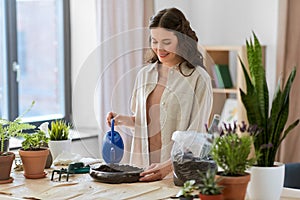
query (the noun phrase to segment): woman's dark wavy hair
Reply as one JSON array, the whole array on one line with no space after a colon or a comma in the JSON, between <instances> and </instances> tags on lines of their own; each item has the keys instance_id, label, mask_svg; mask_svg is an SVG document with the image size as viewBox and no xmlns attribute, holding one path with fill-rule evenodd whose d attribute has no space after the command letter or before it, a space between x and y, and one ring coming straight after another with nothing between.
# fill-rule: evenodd
<instances>
[{"instance_id":1,"label":"woman's dark wavy hair","mask_svg":"<svg viewBox=\"0 0 300 200\"><path fill-rule=\"evenodd\" d=\"M181 58L187 62L187 66L192 69L195 69L196 66L200 66L204 68L203 61L203 57L197 47L198 39L195 32L192 29L189 22L181 11L176 8L167 8L169 9L164 9L160 11L155 15L150 18L149 29L160 27L173 32L177 36L178 40L177 53ZM150 63L159 62L157 55L150 49L146 58L146 61ZM182 74L189 77L192 73L188 75L183 74L181 68L181 64L179 69ZM150 40L151 43L151 37Z\"/></svg>"}]
</instances>

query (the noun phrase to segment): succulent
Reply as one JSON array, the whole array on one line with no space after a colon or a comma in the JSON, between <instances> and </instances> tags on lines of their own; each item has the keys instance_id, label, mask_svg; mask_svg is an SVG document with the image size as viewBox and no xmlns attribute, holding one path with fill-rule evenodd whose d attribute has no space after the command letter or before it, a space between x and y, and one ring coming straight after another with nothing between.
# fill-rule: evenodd
<instances>
[{"instance_id":1,"label":"succulent","mask_svg":"<svg viewBox=\"0 0 300 200\"><path fill-rule=\"evenodd\" d=\"M221 194L223 187L218 185L218 182L222 179L220 178L216 179L216 170L209 169L205 172L200 172L199 170L199 176L201 177L202 183L198 185L198 189L201 194L208 195L214 195Z\"/></svg>"},{"instance_id":2,"label":"succulent","mask_svg":"<svg viewBox=\"0 0 300 200\"><path fill-rule=\"evenodd\" d=\"M197 186L195 185L196 181L194 180L189 180L185 182L183 186L177 194L176 197L181 197L181 196L186 197L190 197L194 196L192 194L195 189L197 189Z\"/></svg>"}]
</instances>

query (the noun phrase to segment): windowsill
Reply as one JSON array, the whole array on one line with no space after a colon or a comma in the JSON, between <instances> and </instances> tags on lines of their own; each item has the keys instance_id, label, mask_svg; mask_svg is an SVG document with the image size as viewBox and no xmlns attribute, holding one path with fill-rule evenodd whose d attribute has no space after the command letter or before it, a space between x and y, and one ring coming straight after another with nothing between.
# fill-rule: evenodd
<instances>
[{"instance_id":1,"label":"windowsill","mask_svg":"<svg viewBox=\"0 0 300 200\"><path fill-rule=\"evenodd\" d=\"M93 129L84 129L79 131L75 130L71 129L73 130L70 130L70 137L72 140L73 141L83 140L84 139L97 138L99 134L99 130ZM20 148L23 140L19 138L11 138L9 144L10 150L16 150Z\"/></svg>"}]
</instances>

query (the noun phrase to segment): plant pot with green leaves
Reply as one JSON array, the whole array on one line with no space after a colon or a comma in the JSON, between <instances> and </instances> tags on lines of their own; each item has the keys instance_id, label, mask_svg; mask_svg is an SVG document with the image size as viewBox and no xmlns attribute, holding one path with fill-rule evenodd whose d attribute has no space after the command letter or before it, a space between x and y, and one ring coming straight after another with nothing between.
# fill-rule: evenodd
<instances>
[{"instance_id":1,"label":"plant pot with green leaves","mask_svg":"<svg viewBox=\"0 0 300 200\"><path fill-rule=\"evenodd\" d=\"M247 127L245 123L238 125L236 123L232 124L227 124L223 123L223 126L220 126L220 136L215 138L212 145L211 154L213 158L217 164L222 170L217 173L217 176L221 176L222 178L219 183L220 185L224 187L223 194L224 200L240 200L245 198L247 186L250 179L250 174L245 171L256 162L256 159L259 155L250 157L251 148L255 135L259 133L259 131L255 126L251 126Z\"/></svg>"},{"instance_id":2,"label":"plant pot with green leaves","mask_svg":"<svg viewBox=\"0 0 300 200\"><path fill-rule=\"evenodd\" d=\"M11 137L15 137L22 133L22 131L27 130L33 129L36 127L32 125L27 123L22 123L22 118L25 113L29 111L31 107L28 110L18 117L15 120L11 121L4 119L0 119L0 173L0 184L3 183L8 183L13 181L13 177L10 177L11 169L14 158L15 160L15 155L13 152L9 152L9 140ZM32 105L32 107L34 103L33 101Z\"/></svg>"},{"instance_id":3,"label":"plant pot with green leaves","mask_svg":"<svg viewBox=\"0 0 300 200\"><path fill-rule=\"evenodd\" d=\"M46 142L47 143L49 139L46 135L46 133L40 130L37 131L33 133L23 133L22 136L24 139L22 142L22 147L23 148L19 149L19 154L21 158L24 171L24 175L26 178L33 179L43 178L46 177L46 173L44 171L47 158L49 153L49 149L45 147L44 147Z\"/></svg>"},{"instance_id":4,"label":"plant pot with green leaves","mask_svg":"<svg viewBox=\"0 0 300 200\"><path fill-rule=\"evenodd\" d=\"M193 193L197 188L196 184L195 186L196 181L194 180L187 180L189 181L185 181L183 185L179 191L176 196L177 197L181 200L190 200L194 199L194 197Z\"/></svg>"},{"instance_id":5,"label":"plant pot with green leaves","mask_svg":"<svg viewBox=\"0 0 300 200\"><path fill-rule=\"evenodd\" d=\"M52 122L49 130L49 134L50 140L48 144L53 158L55 160L61 153L66 152L70 152L71 150L71 140L69 136L70 126L68 123L63 120L57 120Z\"/></svg>"},{"instance_id":6,"label":"plant pot with green leaves","mask_svg":"<svg viewBox=\"0 0 300 200\"><path fill-rule=\"evenodd\" d=\"M216 174L217 170L209 169L205 172L200 172L199 170L199 175L202 181L202 183L197 186L197 188L199 191L199 198L202 200L223 200L223 196L222 191L223 187L219 185L219 181L221 180L221 177L216 178Z\"/></svg>"},{"instance_id":7,"label":"plant pot with green leaves","mask_svg":"<svg viewBox=\"0 0 300 200\"><path fill-rule=\"evenodd\" d=\"M289 76L284 86L279 79L271 106L269 108L269 93L266 79L266 75L262 60L262 49L259 41L254 32L253 34L253 40L246 41L248 65L249 71L249 75L245 64L240 60L244 74L246 85L246 91L240 90L241 99L246 111L249 124L255 124L263 130L256 138L254 142L254 148L260 150L261 154L257 161L257 165L251 168L251 181L249 184L249 194L251 199L279 199L283 187L284 177L284 164L282 163L275 162L276 154L281 143L291 131L294 128L299 124L299 118L289 125L286 124L289 114L289 100L290 92L296 73L296 68L294 67Z\"/></svg>"}]
</instances>

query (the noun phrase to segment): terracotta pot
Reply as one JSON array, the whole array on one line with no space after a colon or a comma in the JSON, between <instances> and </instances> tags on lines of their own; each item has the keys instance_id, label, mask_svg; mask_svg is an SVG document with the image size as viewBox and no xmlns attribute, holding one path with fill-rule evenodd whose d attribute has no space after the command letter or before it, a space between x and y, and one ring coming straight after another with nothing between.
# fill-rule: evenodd
<instances>
[{"instance_id":1,"label":"terracotta pot","mask_svg":"<svg viewBox=\"0 0 300 200\"><path fill-rule=\"evenodd\" d=\"M250 180L250 175L249 173L245 173L247 174L243 176L222 176L220 177L222 178L219 183L219 185L223 186L224 188L222 191L224 200L241 200L245 199L247 188L248 183ZM217 178L221 176L220 175L218 173Z\"/></svg>"},{"instance_id":2,"label":"terracotta pot","mask_svg":"<svg viewBox=\"0 0 300 200\"><path fill-rule=\"evenodd\" d=\"M6 155L0 155L0 183L5 183L12 182L13 179L10 176L13 161L15 158L15 154L12 152L7 152Z\"/></svg>"},{"instance_id":3,"label":"terracotta pot","mask_svg":"<svg viewBox=\"0 0 300 200\"><path fill-rule=\"evenodd\" d=\"M223 195L222 194L214 195L206 195L199 193L199 198L202 200L223 200Z\"/></svg>"},{"instance_id":4,"label":"terracotta pot","mask_svg":"<svg viewBox=\"0 0 300 200\"><path fill-rule=\"evenodd\" d=\"M39 178L43 178L47 175L46 174L44 171L44 170L46 163L47 158L49 153L49 149L45 148L42 148L44 149L33 151L25 151L21 149L19 151L20 156L23 164L24 172L24 176L27 178L35 179Z\"/></svg>"}]
</instances>

